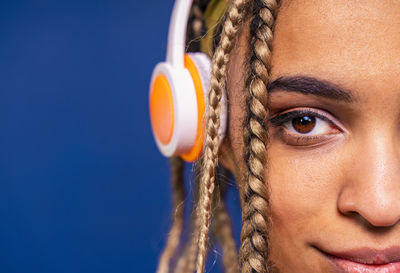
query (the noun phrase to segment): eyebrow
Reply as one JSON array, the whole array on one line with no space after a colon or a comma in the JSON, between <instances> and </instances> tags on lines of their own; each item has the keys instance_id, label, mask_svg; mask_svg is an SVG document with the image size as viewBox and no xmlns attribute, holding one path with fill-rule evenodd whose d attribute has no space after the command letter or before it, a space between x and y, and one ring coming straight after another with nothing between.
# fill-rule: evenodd
<instances>
[{"instance_id":1,"label":"eyebrow","mask_svg":"<svg viewBox=\"0 0 400 273\"><path fill-rule=\"evenodd\" d=\"M331 99L350 103L356 101L356 97L351 91L344 88L337 84L324 80L318 79L313 77L305 76L281 76L276 79L268 84L267 89L270 93L277 91L297 92L302 94L319 96Z\"/></svg>"}]
</instances>

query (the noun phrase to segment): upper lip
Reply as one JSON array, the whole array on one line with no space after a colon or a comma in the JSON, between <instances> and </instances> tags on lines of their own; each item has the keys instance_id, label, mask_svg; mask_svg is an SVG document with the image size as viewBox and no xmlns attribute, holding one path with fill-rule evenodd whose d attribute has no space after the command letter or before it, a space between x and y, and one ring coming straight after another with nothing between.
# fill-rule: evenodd
<instances>
[{"instance_id":1,"label":"upper lip","mask_svg":"<svg viewBox=\"0 0 400 273\"><path fill-rule=\"evenodd\" d=\"M316 248L319 250L325 254L325 255L332 256L335 258L338 258L352 261L358 263L370 265L381 265L391 263L400 262L400 246L394 246L389 248L381 249L377 249L365 247L361 248L339 251L322 250L321 248Z\"/></svg>"}]
</instances>

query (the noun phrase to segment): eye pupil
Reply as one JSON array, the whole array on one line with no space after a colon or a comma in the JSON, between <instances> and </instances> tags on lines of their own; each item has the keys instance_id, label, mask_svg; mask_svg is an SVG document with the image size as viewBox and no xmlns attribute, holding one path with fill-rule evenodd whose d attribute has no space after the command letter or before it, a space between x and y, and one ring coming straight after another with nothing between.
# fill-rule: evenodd
<instances>
[{"instance_id":1,"label":"eye pupil","mask_svg":"<svg viewBox=\"0 0 400 273\"><path fill-rule=\"evenodd\" d=\"M302 117L294 118L292 121L293 128L300 133L308 133L314 129L316 122L316 117L304 116Z\"/></svg>"}]
</instances>

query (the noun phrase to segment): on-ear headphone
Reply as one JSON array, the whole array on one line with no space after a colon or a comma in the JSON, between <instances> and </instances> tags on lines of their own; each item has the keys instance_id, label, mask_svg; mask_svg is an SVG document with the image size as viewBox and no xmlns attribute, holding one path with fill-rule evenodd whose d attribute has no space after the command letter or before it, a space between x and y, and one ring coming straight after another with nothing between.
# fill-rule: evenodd
<instances>
[{"instance_id":1,"label":"on-ear headphone","mask_svg":"<svg viewBox=\"0 0 400 273\"><path fill-rule=\"evenodd\" d=\"M211 60L206 54L199 52L185 54L186 29L192 2L191 0L176 0L174 6L169 28L166 62L158 63L152 73L149 95L150 118L154 137L157 145L162 154L168 157L173 156L180 156L186 161L191 162L198 159L203 149L205 113L210 82L211 70ZM226 97L224 93L221 100L222 108L219 135L221 144L225 133L226 123Z\"/></svg>"}]
</instances>

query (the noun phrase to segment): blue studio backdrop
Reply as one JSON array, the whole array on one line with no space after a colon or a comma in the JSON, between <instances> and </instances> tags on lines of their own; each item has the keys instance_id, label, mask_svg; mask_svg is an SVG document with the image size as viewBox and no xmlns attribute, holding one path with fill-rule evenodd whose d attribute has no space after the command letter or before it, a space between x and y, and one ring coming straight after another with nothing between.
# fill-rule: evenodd
<instances>
[{"instance_id":1,"label":"blue studio backdrop","mask_svg":"<svg viewBox=\"0 0 400 273\"><path fill-rule=\"evenodd\" d=\"M148 84L153 66L165 58L168 26L173 0L140 1L136 0L109 0L9 1L1 0L0 5L0 259L0 273L38 272L43 273L155 272L158 256L164 244L170 222L170 191L167 160L158 153L152 137L148 114ZM207 271L220 272L210 264Z\"/></svg>"}]
</instances>

